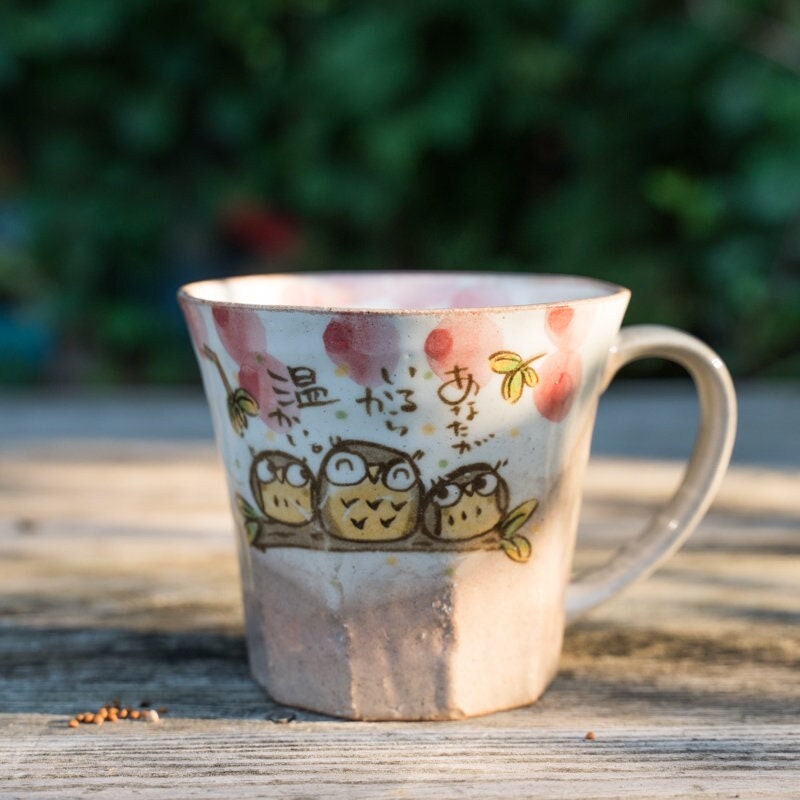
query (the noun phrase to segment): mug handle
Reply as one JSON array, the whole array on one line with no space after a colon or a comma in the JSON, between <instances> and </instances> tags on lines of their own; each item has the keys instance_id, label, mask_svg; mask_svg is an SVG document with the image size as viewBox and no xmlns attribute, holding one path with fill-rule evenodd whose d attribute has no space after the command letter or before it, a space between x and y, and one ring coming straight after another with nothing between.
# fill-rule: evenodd
<instances>
[{"instance_id":1,"label":"mug handle","mask_svg":"<svg viewBox=\"0 0 800 800\"><path fill-rule=\"evenodd\" d=\"M736 399L730 374L719 356L696 338L676 329L655 325L641 325L621 329L611 350L602 385L603 392L621 367L634 360L655 357L675 361L690 373L698 393L700 408L700 420L697 438L680 486L664 508L655 514L637 538L621 547L607 564L577 577L568 586L566 596L566 619L570 622L613 596L632 583L648 576L676 551L690 535L707 511L722 481L732 452L736 426Z\"/></svg>"}]
</instances>

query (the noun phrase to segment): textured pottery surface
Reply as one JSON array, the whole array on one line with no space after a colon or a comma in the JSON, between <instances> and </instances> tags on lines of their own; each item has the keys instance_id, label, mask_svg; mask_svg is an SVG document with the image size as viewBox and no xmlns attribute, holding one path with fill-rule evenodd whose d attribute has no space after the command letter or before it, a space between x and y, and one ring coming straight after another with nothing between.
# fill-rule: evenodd
<instances>
[{"instance_id":1,"label":"textured pottery surface","mask_svg":"<svg viewBox=\"0 0 800 800\"><path fill-rule=\"evenodd\" d=\"M537 699L557 669L564 624L564 593L570 572L582 480L601 381L628 299L628 291L602 283L575 279L434 274L246 278L193 285L180 297L200 363L228 480L238 533L250 660L255 677L277 701L339 716L366 719L457 718L525 704Z\"/></svg>"}]
</instances>

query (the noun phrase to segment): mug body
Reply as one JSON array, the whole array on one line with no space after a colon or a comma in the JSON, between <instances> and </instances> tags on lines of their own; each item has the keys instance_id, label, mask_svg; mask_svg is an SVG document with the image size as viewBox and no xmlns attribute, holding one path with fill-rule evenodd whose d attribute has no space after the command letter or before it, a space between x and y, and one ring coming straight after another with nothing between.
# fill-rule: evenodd
<instances>
[{"instance_id":1,"label":"mug body","mask_svg":"<svg viewBox=\"0 0 800 800\"><path fill-rule=\"evenodd\" d=\"M228 480L239 549L249 656L254 677L275 701L352 719L454 719L527 704L538 698L557 670L564 628L564 595L571 569L582 482L602 377L630 295L626 289L593 280L558 276L433 273L305 274L248 277L192 284L181 289L180 300L195 347Z\"/></svg>"}]
</instances>

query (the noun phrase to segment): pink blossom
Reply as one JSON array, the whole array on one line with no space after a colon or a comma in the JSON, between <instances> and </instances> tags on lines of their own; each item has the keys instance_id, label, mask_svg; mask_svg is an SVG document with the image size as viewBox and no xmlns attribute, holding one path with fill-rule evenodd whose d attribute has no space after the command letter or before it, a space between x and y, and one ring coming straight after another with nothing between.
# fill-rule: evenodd
<instances>
[{"instance_id":1,"label":"pink blossom","mask_svg":"<svg viewBox=\"0 0 800 800\"><path fill-rule=\"evenodd\" d=\"M390 318L382 316L354 315L339 315L330 321L323 334L323 342L329 358L338 366L346 367L350 378L360 386L377 386L384 382L383 372L390 374L395 371L400 358L398 330Z\"/></svg>"},{"instance_id":2,"label":"pink blossom","mask_svg":"<svg viewBox=\"0 0 800 800\"><path fill-rule=\"evenodd\" d=\"M431 331L426 340L424 347L428 362L433 372L442 380L457 367L469 370L475 381L482 385L492 376L489 358L492 354L503 349L503 339L499 328L489 317L479 314L472 314L444 319Z\"/></svg>"},{"instance_id":3,"label":"pink blossom","mask_svg":"<svg viewBox=\"0 0 800 800\"><path fill-rule=\"evenodd\" d=\"M580 385L582 377L582 363L580 355L574 351L556 351L543 359L537 366L539 381L534 390L534 401L537 408L544 417L554 422L560 422L568 415Z\"/></svg>"},{"instance_id":4,"label":"pink blossom","mask_svg":"<svg viewBox=\"0 0 800 800\"><path fill-rule=\"evenodd\" d=\"M220 339L226 351L238 364L242 364L245 358L252 353L265 353L267 348L266 330L256 310L231 306L218 306L213 309L213 319Z\"/></svg>"},{"instance_id":5,"label":"pink blossom","mask_svg":"<svg viewBox=\"0 0 800 800\"><path fill-rule=\"evenodd\" d=\"M275 391L275 385L290 387L288 372L286 366L277 359L267 354L248 353L243 360L238 375L239 385L249 393L257 402L259 406L259 417L271 428L278 431L287 429L286 422L281 423L281 409L277 402L279 398ZM288 408L285 412L287 416L298 416L299 412L295 409ZM280 396L284 398L289 396Z\"/></svg>"},{"instance_id":6,"label":"pink blossom","mask_svg":"<svg viewBox=\"0 0 800 800\"><path fill-rule=\"evenodd\" d=\"M574 350L586 339L594 314L593 306L584 304L579 306L559 305L548 310L545 319L545 329L549 338L559 349Z\"/></svg>"}]
</instances>

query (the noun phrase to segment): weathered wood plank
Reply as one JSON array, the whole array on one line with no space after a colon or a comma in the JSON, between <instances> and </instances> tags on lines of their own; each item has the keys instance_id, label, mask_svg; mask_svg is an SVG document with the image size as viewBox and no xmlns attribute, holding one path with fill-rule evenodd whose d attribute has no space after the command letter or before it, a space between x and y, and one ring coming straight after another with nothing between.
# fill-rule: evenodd
<instances>
[{"instance_id":1,"label":"weathered wood plank","mask_svg":"<svg viewBox=\"0 0 800 800\"><path fill-rule=\"evenodd\" d=\"M795 759L799 743L796 726L751 727L746 730L689 727L676 731L634 728L601 732L595 741L585 741L579 731L486 727L479 724L419 725L299 724L265 727L257 723L203 725L185 722L134 734L120 728L61 733L48 737L50 775L41 775L42 736L21 734L16 740L14 791L26 797L64 797L86 792L101 796L349 797L490 798L527 797L673 797L682 796L770 798L794 797L800 776Z\"/></svg>"},{"instance_id":2,"label":"weathered wood plank","mask_svg":"<svg viewBox=\"0 0 800 800\"><path fill-rule=\"evenodd\" d=\"M696 537L664 570L568 631L560 676L535 706L462 723L431 724L343 723L296 711L288 724L273 723L291 713L267 701L248 677L233 543L219 467L209 444L89 442L7 445L0 454L0 797L73 797L81 795L160 797L507 797L791 797L800 785L800 506L797 472L736 468L728 478L714 512ZM593 463L588 479L581 564L594 563L637 526L679 477L680 465L606 460ZM122 723L67 729L67 716L117 698L131 704L147 701L170 710L160 724ZM587 730L596 731L596 741L584 741Z\"/></svg>"}]
</instances>

